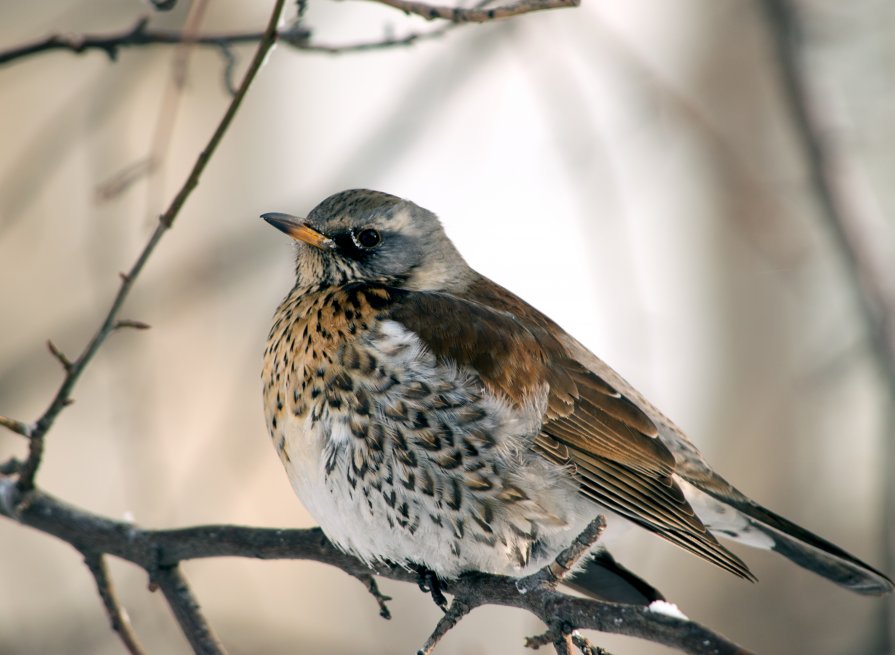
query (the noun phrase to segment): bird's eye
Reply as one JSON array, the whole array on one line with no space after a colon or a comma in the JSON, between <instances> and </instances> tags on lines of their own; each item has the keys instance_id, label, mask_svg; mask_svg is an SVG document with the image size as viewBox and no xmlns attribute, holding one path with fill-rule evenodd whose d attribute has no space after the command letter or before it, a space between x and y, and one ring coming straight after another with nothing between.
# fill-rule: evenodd
<instances>
[{"instance_id":1,"label":"bird's eye","mask_svg":"<svg viewBox=\"0 0 895 655\"><path fill-rule=\"evenodd\" d=\"M380 244L382 239L380 233L376 230L372 228L366 228L356 233L352 232L352 238L357 246L364 249L372 249L376 247Z\"/></svg>"}]
</instances>

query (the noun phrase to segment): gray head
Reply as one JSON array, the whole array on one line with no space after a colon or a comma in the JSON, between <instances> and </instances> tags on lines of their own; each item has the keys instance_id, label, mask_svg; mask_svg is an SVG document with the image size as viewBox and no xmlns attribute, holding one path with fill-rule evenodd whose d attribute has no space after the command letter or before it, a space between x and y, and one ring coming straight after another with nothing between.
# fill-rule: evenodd
<instances>
[{"instance_id":1,"label":"gray head","mask_svg":"<svg viewBox=\"0 0 895 655\"><path fill-rule=\"evenodd\" d=\"M458 291L466 285L473 274L448 238L435 214L410 202L382 192L358 189L335 193L323 201L304 219L278 213L268 213L261 217L297 241L296 273L298 285L302 287L336 286L353 282L370 282L416 290Z\"/></svg>"}]
</instances>

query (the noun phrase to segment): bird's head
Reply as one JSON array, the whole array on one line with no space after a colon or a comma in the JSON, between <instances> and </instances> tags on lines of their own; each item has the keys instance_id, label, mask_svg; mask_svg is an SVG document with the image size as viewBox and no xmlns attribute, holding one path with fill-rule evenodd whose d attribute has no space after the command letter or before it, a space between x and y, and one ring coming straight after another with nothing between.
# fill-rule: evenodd
<instances>
[{"instance_id":1,"label":"bird's head","mask_svg":"<svg viewBox=\"0 0 895 655\"><path fill-rule=\"evenodd\" d=\"M335 286L356 282L378 283L414 290L456 291L464 287L473 274L447 236L435 214L401 198L377 191L355 189L334 194L317 205L304 220L283 213L268 213L261 216L268 222L297 241L296 271L297 282L301 287Z\"/></svg>"}]
</instances>

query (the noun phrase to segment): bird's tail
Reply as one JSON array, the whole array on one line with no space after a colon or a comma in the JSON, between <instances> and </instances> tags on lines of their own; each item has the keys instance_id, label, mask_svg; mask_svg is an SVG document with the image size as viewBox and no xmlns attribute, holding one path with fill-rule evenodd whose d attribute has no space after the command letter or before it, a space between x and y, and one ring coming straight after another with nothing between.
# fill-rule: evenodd
<instances>
[{"instance_id":1,"label":"bird's tail","mask_svg":"<svg viewBox=\"0 0 895 655\"><path fill-rule=\"evenodd\" d=\"M713 534L749 545L774 551L784 556L796 564L854 592L866 595L879 595L893 591L893 582L885 575L834 544L816 535L785 518L759 505L730 487L722 491L704 487L698 491L698 497L691 497L688 491L697 489L689 485L685 493L702 521Z\"/></svg>"},{"instance_id":2,"label":"bird's tail","mask_svg":"<svg viewBox=\"0 0 895 655\"><path fill-rule=\"evenodd\" d=\"M574 574L571 579L566 581L567 585L589 596L605 601L636 605L649 605L656 600L666 600L658 590L616 561L608 551L599 550L587 557L580 570Z\"/></svg>"},{"instance_id":3,"label":"bird's tail","mask_svg":"<svg viewBox=\"0 0 895 655\"><path fill-rule=\"evenodd\" d=\"M786 557L796 564L855 592L866 595L879 595L893 591L893 582L885 575L834 544L814 534L792 522L754 503L749 503L746 507L735 506L737 510L749 517L755 528L764 532L773 540L772 550Z\"/></svg>"}]
</instances>

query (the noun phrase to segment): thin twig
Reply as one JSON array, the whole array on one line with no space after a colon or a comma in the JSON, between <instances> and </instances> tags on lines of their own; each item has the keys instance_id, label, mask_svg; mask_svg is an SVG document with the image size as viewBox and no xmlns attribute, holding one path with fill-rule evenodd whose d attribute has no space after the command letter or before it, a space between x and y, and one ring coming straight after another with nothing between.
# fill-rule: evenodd
<instances>
[{"instance_id":1,"label":"thin twig","mask_svg":"<svg viewBox=\"0 0 895 655\"><path fill-rule=\"evenodd\" d=\"M98 200L108 200L122 193L136 182L154 172L158 166L158 162L152 155L147 155L123 167L108 179L97 185L95 193Z\"/></svg>"},{"instance_id":2,"label":"thin twig","mask_svg":"<svg viewBox=\"0 0 895 655\"><path fill-rule=\"evenodd\" d=\"M16 475L21 471L22 462L14 457L12 457L0 464L0 476Z\"/></svg>"},{"instance_id":3,"label":"thin twig","mask_svg":"<svg viewBox=\"0 0 895 655\"><path fill-rule=\"evenodd\" d=\"M185 31L148 29L148 17L140 17L130 28L104 34L56 34L0 52L0 65L30 55L58 50L62 50L78 54L90 51L102 51L114 62L120 49L155 45L174 45L191 44L216 47L258 43L264 36L264 32L257 31L203 35L192 35ZM294 44L309 35L303 30L283 33L288 43Z\"/></svg>"},{"instance_id":4,"label":"thin twig","mask_svg":"<svg viewBox=\"0 0 895 655\"><path fill-rule=\"evenodd\" d=\"M161 568L157 570L153 581L163 593L174 614L177 621L193 649L197 655L223 655L225 650L221 642L213 632L203 615L199 606L178 566Z\"/></svg>"},{"instance_id":5,"label":"thin twig","mask_svg":"<svg viewBox=\"0 0 895 655\"><path fill-rule=\"evenodd\" d=\"M611 655L611 653L604 648L596 646L583 636L576 632L572 634L573 644L577 647L581 655Z\"/></svg>"},{"instance_id":6,"label":"thin twig","mask_svg":"<svg viewBox=\"0 0 895 655\"><path fill-rule=\"evenodd\" d=\"M78 54L93 51L103 52L112 61L116 60L120 50L158 45L177 45L186 44L224 49L239 45L257 43L264 35L260 32L240 32L198 35L176 30L149 29L147 17L141 17L130 28L104 34L55 34L24 44L0 51L0 65L28 56L60 50ZM443 19L455 24L473 22L479 23L511 17L543 10L578 6L581 0L524 0L500 7L485 10L479 6L467 8L437 6L403 0L374 0L404 12L419 15L429 19ZM414 32L402 37L391 37L380 40L342 44L314 43L311 39L311 31L297 24L278 32L278 39L295 49L326 54L341 54L408 46L424 40L440 37L450 28L446 27L426 32Z\"/></svg>"},{"instance_id":7,"label":"thin twig","mask_svg":"<svg viewBox=\"0 0 895 655\"><path fill-rule=\"evenodd\" d=\"M379 607L379 616L388 621L392 618L391 613L386 603L393 598L382 593L375 578L372 574L368 573L360 574L354 576L365 585L368 591L376 600Z\"/></svg>"},{"instance_id":8,"label":"thin twig","mask_svg":"<svg viewBox=\"0 0 895 655\"><path fill-rule=\"evenodd\" d=\"M544 645L552 643L553 637L550 630L548 630L543 633L533 636L524 638L524 647L534 650L538 650Z\"/></svg>"},{"instance_id":9,"label":"thin twig","mask_svg":"<svg viewBox=\"0 0 895 655\"><path fill-rule=\"evenodd\" d=\"M431 5L426 3L412 0L371 0L407 13L417 15L430 20L440 19L449 21L453 23L482 23L507 18L538 11L562 8L576 7L580 5L580 0L522 0L506 5L489 9L467 8Z\"/></svg>"},{"instance_id":10,"label":"thin twig","mask_svg":"<svg viewBox=\"0 0 895 655\"><path fill-rule=\"evenodd\" d=\"M555 650L561 654L573 652L573 646L583 655L612 655L605 649L595 645L576 631L571 630L567 624L560 622L541 634L526 638L524 643L525 647L535 650L548 644L553 645Z\"/></svg>"},{"instance_id":11,"label":"thin twig","mask_svg":"<svg viewBox=\"0 0 895 655\"><path fill-rule=\"evenodd\" d=\"M113 329L117 329L128 328L140 330L146 330L151 328L151 326L144 322L130 319L119 319L114 323Z\"/></svg>"},{"instance_id":12,"label":"thin twig","mask_svg":"<svg viewBox=\"0 0 895 655\"><path fill-rule=\"evenodd\" d=\"M32 435L33 426L18 420L8 417L0 415L0 426L4 427L11 431L28 438Z\"/></svg>"},{"instance_id":13,"label":"thin twig","mask_svg":"<svg viewBox=\"0 0 895 655\"><path fill-rule=\"evenodd\" d=\"M158 174L164 163L172 141L178 114L184 103L184 92L191 59L197 48L189 40L197 35L209 5L209 0L196 0L189 3L187 12L182 28L183 42L175 46L175 51L170 63L170 73L161 93L150 140L150 152L97 186L97 195L101 198L107 200L125 191L133 184L143 179L142 168L150 182L144 187L147 207L155 207L158 199L166 196L162 175Z\"/></svg>"},{"instance_id":14,"label":"thin twig","mask_svg":"<svg viewBox=\"0 0 895 655\"><path fill-rule=\"evenodd\" d=\"M68 372L72 369L72 363L58 347L50 340L47 340L47 345L48 349L53 356L62 366L65 371Z\"/></svg>"},{"instance_id":15,"label":"thin twig","mask_svg":"<svg viewBox=\"0 0 895 655\"><path fill-rule=\"evenodd\" d=\"M16 46L0 52L0 65L29 56L57 51L65 51L76 54L94 51L104 52L111 61L115 61L120 50L156 46L187 44L228 50L236 46L256 44L262 38L263 32L240 32L194 35L178 30L148 29L145 18L141 18L131 28L105 34L54 34L24 45ZM438 38L456 26L452 24L424 32L413 32L401 37L390 37L378 40L341 44L316 43L310 40L310 32L299 25L278 31L278 40L294 49L319 54L346 54L409 46L426 40Z\"/></svg>"},{"instance_id":16,"label":"thin twig","mask_svg":"<svg viewBox=\"0 0 895 655\"><path fill-rule=\"evenodd\" d=\"M147 652L140 643L126 612L122 607L109 577L104 557L100 554L91 551L86 553L84 557L85 563L93 576L102 601L110 620L112 629L118 634L128 652L134 655L143 655Z\"/></svg>"},{"instance_id":17,"label":"thin twig","mask_svg":"<svg viewBox=\"0 0 895 655\"><path fill-rule=\"evenodd\" d=\"M472 608L459 598L455 598L451 603L447 610L437 623L433 631L422 647L417 653L417 655L430 655L442 638L465 616L470 612Z\"/></svg>"},{"instance_id":18,"label":"thin twig","mask_svg":"<svg viewBox=\"0 0 895 655\"><path fill-rule=\"evenodd\" d=\"M352 54L393 48L408 47L429 40L437 39L461 24L455 23L449 23L438 28L423 32L413 32L401 37L390 37L379 40L342 44L329 44L314 42L291 44L295 49L308 52L333 55ZM480 4L487 4L487 0Z\"/></svg>"},{"instance_id":19,"label":"thin twig","mask_svg":"<svg viewBox=\"0 0 895 655\"><path fill-rule=\"evenodd\" d=\"M285 0L277 0L269 22L241 84L205 148L199 155L189 175L165 212L160 216L158 224L132 267L122 278L120 287L104 320L82 353L67 368L66 376L46 411L35 423L29 444L29 454L24 463L18 482L19 489L27 490L33 487L35 475L41 463L45 436L60 412L70 401L70 395L80 376L116 325L118 314L134 283L164 234L173 224L188 197L198 184L200 177L214 152L220 143L266 56L276 39L276 28Z\"/></svg>"},{"instance_id":20,"label":"thin twig","mask_svg":"<svg viewBox=\"0 0 895 655\"><path fill-rule=\"evenodd\" d=\"M571 637L571 630L567 632L558 629L554 634L553 646L557 655L573 655L573 645Z\"/></svg>"}]
</instances>

